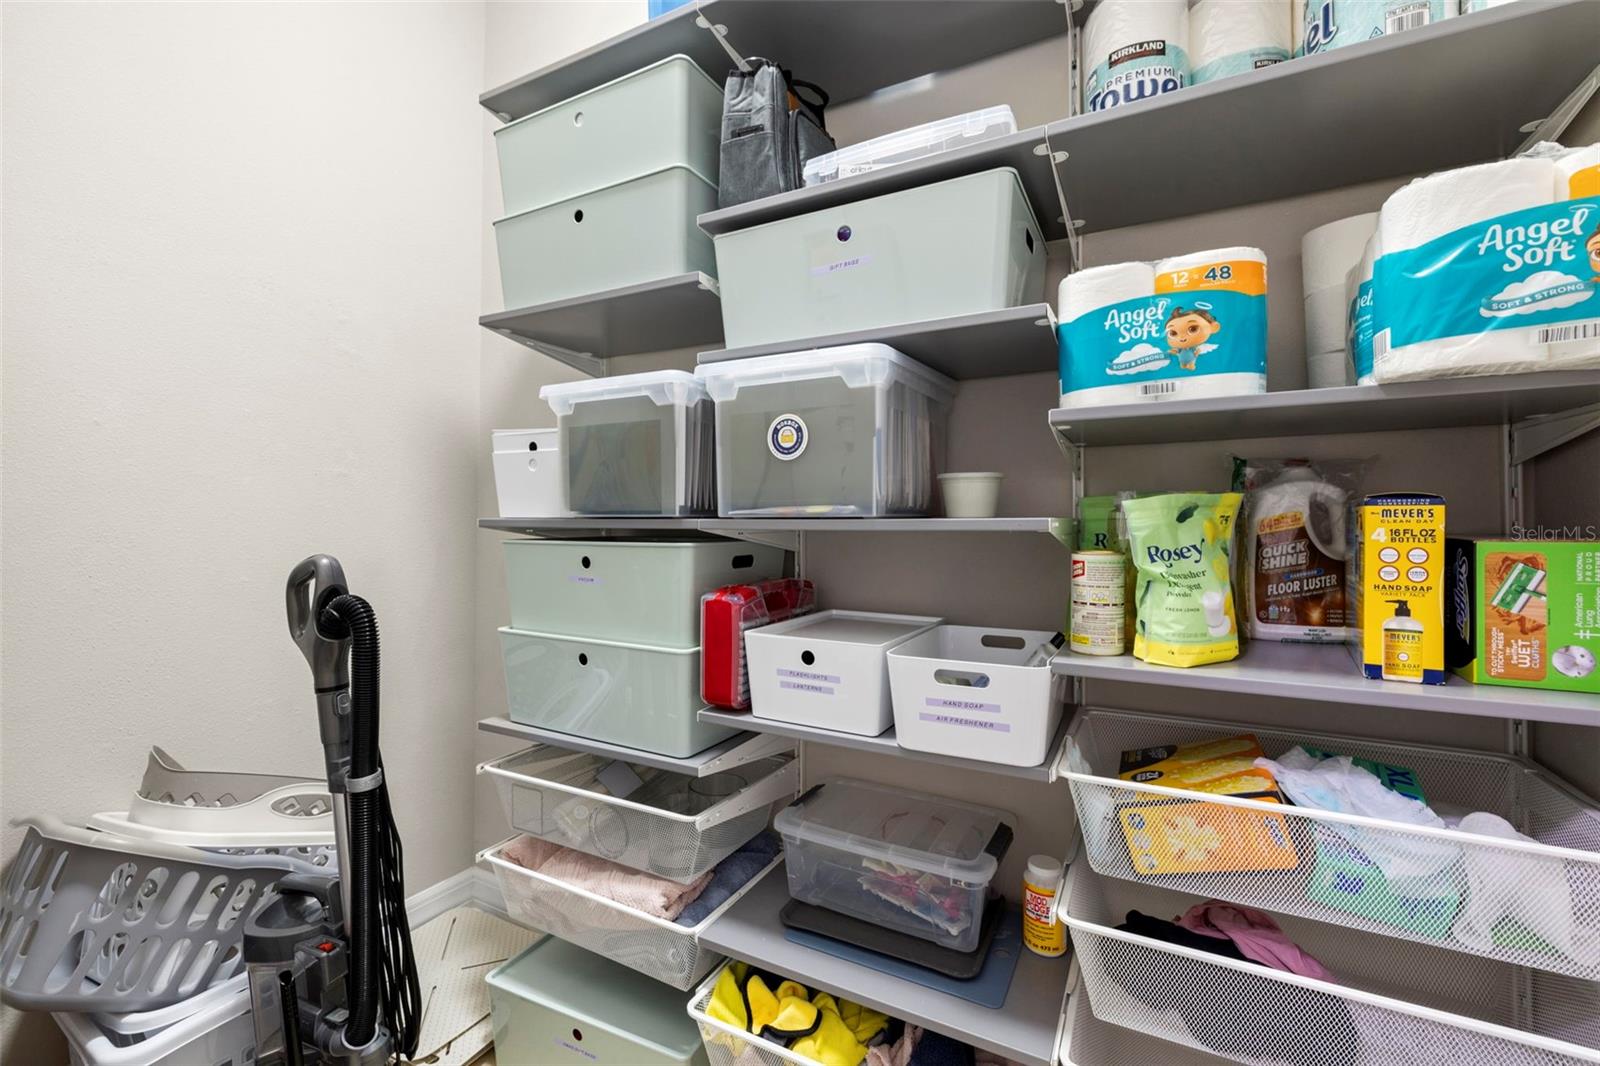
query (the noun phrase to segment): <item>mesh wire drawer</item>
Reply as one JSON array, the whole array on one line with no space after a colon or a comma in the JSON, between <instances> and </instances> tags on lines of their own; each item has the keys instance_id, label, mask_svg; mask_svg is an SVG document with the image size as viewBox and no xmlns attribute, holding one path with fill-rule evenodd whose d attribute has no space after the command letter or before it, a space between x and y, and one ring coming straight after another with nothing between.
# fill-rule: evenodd
<instances>
[{"instance_id":1,"label":"mesh wire drawer","mask_svg":"<svg viewBox=\"0 0 1600 1066\"><path fill-rule=\"evenodd\" d=\"M478 772L493 777L510 826L532 836L682 883L696 879L766 828L774 805L798 794L798 764L787 756L754 761L731 770L699 778L638 766L628 768L645 781L624 800L604 793L600 776L613 760L538 745L480 766Z\"/></svg>"},{"instance_id":2,"label":"mesh wire drawer","mask_svg":"<svg viewBox=\"0 0 1600 1066\"><path fill-rule=\"evenodd\" d=\"M700 946L699 935L782 861L780 855L698 925L688 928L641 912L521 866L501 856L502 851L518 838L512 838L480 853L478 859L492 865L510 919L558 937L681 990L688 990L724 957Z\"/></svg>"},{"instance_id":3,"label":"mesh wire drawer","mask_svg":"<svg viewBox=\"0 0 1600 1066\"><path fill-rule=\"evenodd\" d=\"M1103 878L1082 862L1071 867L1065 913L1086 994L1097 1019L1245 1064L1308 1066L1565 1066L1600 1062L1600 985L1405 941L1395 941L1318 922L1283 918L1283 932L1339 976L1340 984L1311 979L1116 930L1130 908L1167 919L1199 900L1166 889Z\"/></svg>"},{"instance_id":4,"label":"mesh wire drawer","mask_svg":"<svg viewBox=\"0 0 1600 1066\"><path fill-rule=\"evenodd\" d=\"M731 963L724 963L724 967L717 968L695 991L688 1004L688 1013L698 1024L710 1066L817 1066L814 1060L798 1055L777 1044L710 1017L706 1009L722 969Z\"/></svg>"},{"instance_id":5,"label":"mesh wire drawer","mask_svg":"<svg viewBox=\"0 0 1600 1066\"><path fill-rule=\"evenodd\" d=\"M1087 709L1071 724L1068 777L1083 833L1086 858L1102 874L1273 910L1568 975L1600 981L1600 815L1596 803L1525 758L1112 710ZM1428 828L1313 809L1206 795L1116 779L1121 751L1214 739L1253 732L1270 758L1300 744L1413 770L1435 811L1496 813L1538 843ZM1202 833L1217 830L1223 840L1239 840L1265 832L1286 835L1294 850L1289 869L1153 873L1136 869L1128 844L1142 811L1188 803Z\"/></svg>"},{"instance_id":6,"label":"mesh wire drawer","mask_svg":"<svg viewBox=\"0 0 1600 1066\"><path fill-rule=\"evenodd\" d=\"M1129 1066L1133 1064L1159 1064L1163 1066L1223 1066L1232 1060L1203 1051L1181 1048L1167 1041L1096 1019L1079 977L1076 991L1070 997L1066 1010L1067 1019L1059 1049L1058 1061L1063 1066Z\"/></svg>"}]
</instances>

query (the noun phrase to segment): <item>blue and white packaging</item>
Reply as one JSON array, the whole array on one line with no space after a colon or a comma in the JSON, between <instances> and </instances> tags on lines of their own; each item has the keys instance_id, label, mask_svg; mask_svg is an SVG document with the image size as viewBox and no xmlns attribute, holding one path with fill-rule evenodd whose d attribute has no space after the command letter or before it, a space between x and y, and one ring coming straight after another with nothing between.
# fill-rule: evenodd
<instances>
[{"instance_id":1,"label":"blue and white packaging","mask_svg":"<svg viewBox=\"0 0 1600 1066\"><path fill-rule=\"evenodd\" d=\"M1103 0L1091 10L1084 28L1081 61L1084 77L1084 105L1086 111L1098 111L1159 96L1190 84L1188 0Z\"/></svg>"},{"instance_id":2,"label":"blue and white packaging","mask_svg":"<svg viewBox=\"0 0 1600 1066\"><path fill-rule=\"evenodd\" d=\"M1192 68L1191 83L1198 84L1267 67L1291 58L1291 15L1289 0L1191 0L1189 14L1189 56Z\"/></svg>"},{"instance_id":3,"label":"blue and white packaging","mask_svg":"<svg viewBox=\"0 0 1600 1066\"><path fill-rule=\"evenodd\" d=\"M1265 391L1266 345L1266 258L1258 248L1226 248L1149 263L1116 264L1072 274L1062 281L1059 298L1058 348L1063 408L1209 396L1252 394Z\"/></svg>"},{"instance_id":4,"label":"blue and white packaging","mask_svg":"<svg viewBox=\"0 0 1600 1066\"><path fill-rule=\"evenodd\" d=\"M1367 241L1361 260L1348 274L1346 291L1349 304L1348 350L1353 366L1356 384L1361 385L1373 384L1373 350L1375 297L1374 278L1375 264L1378 253L1377 237L1375 232Z\"/></svg>"},{"instance_id":5,"label":"blue and white packaging","mask_svg":"<svg viewBox=\"0 0 1600 1066\"><path fill-rule=\"evenodd\" d=\"M1306 56L1433 24L1458 13L1458 0L1295 0L1299 16L1295 21L1295 56Z\"/></svg>"}]
</instances>

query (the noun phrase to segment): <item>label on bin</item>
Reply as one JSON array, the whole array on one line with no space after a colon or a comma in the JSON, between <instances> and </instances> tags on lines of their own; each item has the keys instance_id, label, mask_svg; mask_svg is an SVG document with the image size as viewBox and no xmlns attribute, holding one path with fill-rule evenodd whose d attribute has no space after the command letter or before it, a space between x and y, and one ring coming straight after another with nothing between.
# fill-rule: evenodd
<instances>
[{"instance_id":1,"label":"label on bin","mask_svg":"<svg viewBox=\"0 0 1600 1066\"><path fill-rule=\"evenodd\" d=\"M769 426L767 437L767 445L772 455L782 461L790 461L801 455L805 450L808 440L808 429L804 420L796 414L786 413L778 415Z\"/></svg>"},{"instance_id":2,"label":"label on bin","mask_svg":"<svg viewBox=\"0 0 1600 1066\"><path fill-rule=\"evenodd\" d=\"M835 695L835 686L840 684L840 678L836 676L784 668L776 669L781 689L819 694L829 696Z\"/></svg>"}]
</instances>

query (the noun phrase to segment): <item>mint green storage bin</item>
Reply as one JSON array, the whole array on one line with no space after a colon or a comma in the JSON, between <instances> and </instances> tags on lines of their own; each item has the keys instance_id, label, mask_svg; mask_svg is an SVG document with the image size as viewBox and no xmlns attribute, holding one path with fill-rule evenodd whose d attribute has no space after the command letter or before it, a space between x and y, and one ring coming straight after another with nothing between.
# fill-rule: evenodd
<instances>
[{"instance_id":1,"label":"mint green storage bin","mask_svg":"<svg viewBox=\"0 0 1600 1066\"><path fill-rule=\"evenodd\" d=\"M726 348L757 345L990 311L1044 300L1045 250L1042 233L1014 169L999 168L825 209L715 236L715 247Z\"/></svg>"},{"instance_id":2,"label":"mint green storage bin","mask_svg":"<svg viewBox=\"0 0 1600 1066\"><path fill-rule=\"evenodd\" d=\"M507 1066L710 1066L696 1023L685 1013L685 995L642 974L556 938L549 936L489 973L485 979L489 986L496 1061Z\"/></svg>"},{"instance_id":3,"label":"mint green storage bin","mask_svg":"<svg viewBox=\"0 0 1600 1066\"><path fill-rule=\"evenodd\" d=\"M494 225L504 303L510 309L557 301L698 271L715 276L715 255L710 239L697 228L696 216L716 208L716 186L686 167L672 167L499 219Z\"/></svg>"},{"instance_id":4,"label":"mint green storage bin","mask_svg":"<svg viewBox=\"0 0 1600 1066\"><path fill-rule=\"evenodd\" d=\"M714 186L718 176L723 89L687 56L674 55L510 123L494 132L505 211L509 214L540 207L672 166L687 167Z\"/></svg>"},{"instance_id":5,"label":"mint green storage bin","mask_svg":"<svg viewBox=\"0 0 1600 1066\"><path fill-rule=\"evenodd\" d=\"M675 649L505 628L500 629L511 721L676 758L687 758L736 733L736 729L698 722L697 713L705 704L700 697L700 648Z\"/></svg>"},{"instance_id":6,"label":"mint green storage bin","mask_svg":"<svg viewBox=\"0 0 1600 1066\"><path fill-rule=\"evenodd\" d=\"M697 647L700 643L700 599L703 594L727 585L749 583L783 576L785 552L778 548L733 541L584 541L523 539L504 542L512 628L675 648Z\"/></svg>"}]
</instances>

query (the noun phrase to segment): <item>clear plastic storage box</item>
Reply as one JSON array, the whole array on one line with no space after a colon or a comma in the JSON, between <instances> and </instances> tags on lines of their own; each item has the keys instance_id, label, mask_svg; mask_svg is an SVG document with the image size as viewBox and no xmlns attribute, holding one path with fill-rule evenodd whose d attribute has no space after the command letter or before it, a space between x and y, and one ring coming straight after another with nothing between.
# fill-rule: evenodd
<instances>
[{"instance_id":1,"label":"clear plastic storage box","mask_svg":"<svg viewBox=\"0 0 1600 1066\"><path fill-rule=\"evenodd\" d=\"M680 516L714 514L716 509L714 407L701 381L685 371L669 370L543 386L540 393L557 415L569 507L578 515Z\"/></svg>"},{"instance_id":2,"label":"clear plastic storage box","mask_svg":"<svg viewBox=\"0 0 1600 1066\"><path fill-rule=\"evenodd\" d=\"M813 186L914 161L1016 132L1017 127L1010 106L1000 105L930 122L884 135L808 160L802 170L805 186Z\"/></svg>"},{"instance_id":3,"label":"clear plastic storage box","mask_svg":"<svg viewBox=\"0 0 1600 1066\"><path fill-rule=\"evenodd\" d=\"M937 476L943 468L945 430L955 383L884 344L870 343L700 365L696 371L716 405L718 504L723 516L857 516L924 515L932 509Z\"/></svg>"},{"instance_id":4,"label":"clear plastic storage box","mask_svg":"<svg viewBox=\"0 0 1600 1066\"><path fill-rule=\"evenodd\" d=\"M815 786L778 814L773 825L784 838L790 896L963 952L977 948L987 890L1009 845L1016 817L1009 812L841 777Z\"/></svg>"},{"instance_id":5,"label":"clear plastic storage box","mask_svg":"<svg viewBox=\"0 0 1600 1066\"><path fill-rule=\"evenodd\" d=\"M519 539L504 542L512 628L673 647L688 647L700 644L699 612L702 595L735 582L754 582L780 576L787 554L779 548L728 540L706 541L590 541Z\"/></svg>"}]
</instances>

